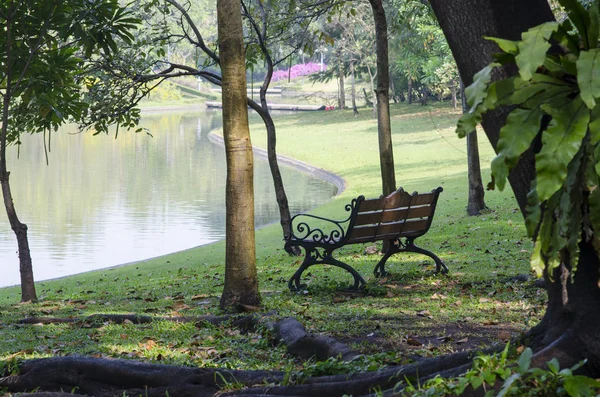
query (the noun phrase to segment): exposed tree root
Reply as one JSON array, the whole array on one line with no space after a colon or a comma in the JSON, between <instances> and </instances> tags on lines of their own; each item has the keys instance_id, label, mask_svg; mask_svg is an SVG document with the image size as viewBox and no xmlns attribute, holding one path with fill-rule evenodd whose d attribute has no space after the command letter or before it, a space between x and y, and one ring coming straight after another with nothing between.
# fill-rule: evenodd
<instances>
[{"instance_id":1,"label":"exposed tree root","mask_svg":"<svg viewBox=\"0 0 600 397\"><path fill-rule=\"evenodd\" d=\"M217 325L230 321L232 326L246 332L254 331L259 324L273 331L275 343L284 343L287 347L290 354L305 359L315 357L320 360L324 360L330 357L340 357L345 360L350 360L359 353L351 349L345 344L331 337L310 334L300 322L293 318L288 317L276 322L266 320L273 313L268 313L263 316L257 314L244 316L236 315L210 316L164 317L156 317L132 314L95 314L81 319L71 318L32 317L20 320L19 324L44 324L67 323L81 323L89 326L100 325L107 322L118 324L128 323L139 324L146 324L155 321L192 322L199 324L204 322Z\"/></svg>"},{"instance_id":2,"label":"exposed tree root","mask_svg":"<svg viewBox=\"0 0 600 397\"><path fill-rule=\"evenodd\" d=\"M218 393L227 396L239 395L250 396L254 395L309 396L341 396L348 393L356 396L369 395L375 389L384 390L393 388L396 383L408 379L420 379L438 373L442 370L455 375L456 368L466 369L474 354L463 352L454 355L424 360L414 364L387 368L376 372L314 377L301 380L303 384L274 386L283 383L286 376L284 372L270 371L237 371L217 369L209 369L142 363L119 359L102 359L73 356L31 360L23 362L20 366L20 374L0 378L0 386L11 392L23 392L38 390L49 397L63 397L59 394L72 392L76 395L87 395L99 397L130 395L159 396L163 397L167 394L174 396L212 396Z\"/></svg>"}]
</instances>

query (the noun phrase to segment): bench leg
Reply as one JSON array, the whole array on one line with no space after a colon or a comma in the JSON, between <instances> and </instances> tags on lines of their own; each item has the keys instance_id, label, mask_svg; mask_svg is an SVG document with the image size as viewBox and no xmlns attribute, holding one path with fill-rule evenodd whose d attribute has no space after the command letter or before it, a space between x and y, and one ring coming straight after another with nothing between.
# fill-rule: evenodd
<instances>
[{"instance_id":1,"label":"bench leg","mask_svg":"<svg viewBox=\"0 0 600 397\"><path fill-rule=\"evenodd\" d=\"M311 266L317 264L326 264L342 268L350 273L354 279L353 289L361 289L366 283L360 274L350 266L334 258L333 257L331 252L322 248L314 248L305 248L305 258L303 262L288 282L288 288L292 291L299 291L302 287L300 281L302 273Z\"/></svg>"},{"instance_id":2,"label":"bench leg","mask_svg":"<svg viewBox=\"0 0 600 397\"><path fill-rule=\"evenodd\" d=\"M414 244L414 240L410 239L411 240L407 239L407 243L405 247L404 251L411 252L420 253L424 255L428 256L433 259L436 265L436 274L441 272L443 274L448 274L448 269L444 262L436 255L430 251L424 249L419 247Z\"/></svg>"},{"instance_id":3,"label":"bench leg","mask_svg":"<svg viewBox=\"0 0 600 397\"><path fill-rule=\"evenodd\" d=\"M414 239L407 239L405 245L399 239L389 242L389 247L383 257L375 267L374 270L374 275L377 277L382 277L388 274L385 269L385 263L393 254L400 252L410 252L419 253L428 256L433 259L436 265L436 273L448 274L448 269L444 262L436 255L432 252L419 247L414 244Z\"/></svg>"},{"instance_id":4,"label":"bench leg","mask_svg":"<svg viewBox=\"0 0 600 397\"><path fill-rule=\"evenodd\" d=\"M388 241L388 248L383 257L374 268L374 276L378 278L386 276L388 274L385 269L385 264L388 259L394 254L400 251L398 248L400 246L396 244L394 240Z\"/></svg>"}]
</instances>

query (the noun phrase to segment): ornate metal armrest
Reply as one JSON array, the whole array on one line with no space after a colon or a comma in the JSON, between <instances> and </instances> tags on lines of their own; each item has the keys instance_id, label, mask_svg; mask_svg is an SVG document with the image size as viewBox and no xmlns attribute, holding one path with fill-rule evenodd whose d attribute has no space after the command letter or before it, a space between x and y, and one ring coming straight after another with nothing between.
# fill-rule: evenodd
<instances>
[{"instance_id":1,"label":"ornate metal armrest","mask_svg":"<svg viewBox=\"0 0 600 397\"><path fill-rule=\"evenodd\" d=\"M357 199L353 199L352 202L345 206L345 210L351 213L343 220L334 220L311 214L299 214L294 216L291 221L292 225L292 234L287 240L288 243L299 241L327 244L336 244L344 240L346 236L347 230L352 218L355 214L354 210L356 207ZM321 227L312 227L308 224L311 220L326 224L326 226L318 225Z\"/></svg>"}]
</instances>

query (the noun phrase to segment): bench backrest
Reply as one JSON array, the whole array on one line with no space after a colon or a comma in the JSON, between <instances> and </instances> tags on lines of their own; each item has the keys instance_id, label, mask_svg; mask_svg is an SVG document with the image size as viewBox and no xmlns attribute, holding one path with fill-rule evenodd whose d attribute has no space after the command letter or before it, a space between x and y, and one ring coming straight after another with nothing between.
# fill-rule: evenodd
<instances>
[{"instance_id":1,"label":"bench backrest","mask_svg":"<svg viewBox=\"0 0 600 397\"><path fill-rule=\"evenodd\" d=\"M426 233L431 225L439 194L443 189L439 187L428 193L419 194L417 193L409 194L401 188L387 196L376 199L359 200L356 215L348 230L349 236L345 243L354 243L374 241L405 237L416 238Z\"/></svg>"}]
</instances>

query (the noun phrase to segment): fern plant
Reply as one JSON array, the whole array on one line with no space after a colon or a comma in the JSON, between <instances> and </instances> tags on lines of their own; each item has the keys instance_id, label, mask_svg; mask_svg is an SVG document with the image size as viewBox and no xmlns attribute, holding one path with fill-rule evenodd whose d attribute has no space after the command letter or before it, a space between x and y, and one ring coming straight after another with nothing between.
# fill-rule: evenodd
<instances>
[{"instance_id":1,"label":"fern plant","mask_svg":"<svg viewBox=\"0 0 600 397\"><path fill-rule=\"evenodd\" d=\"M594 231L600 231L600 106L597 102L600 97L600 4L596 0L587 10L576 0L558 0L566 10L568 18L561 22L550 22L537 26L522 34L521 41L512 41L496 38L486 38L495 42L501 50L493 62L475 75L473 83L465 91L470 109L458 122L457 132L461 137L474 130L484 113L501 106L508 106L512 109L500 133L496 156L491 163L492 179L487 188L504 188L510 169L514 167L523 153L531 147L535 153L536 177L531 186L526 214L527 231L535 242L531 261L532 267L539 276L546 270L549 276L562 262L570 265L572 275L578 266L579 244L583 238L592 243L597 253L600 253L600 241ZM518 68L518 75L492 82L494 69L511 64Z\"/></svg>"}]
</instances>

